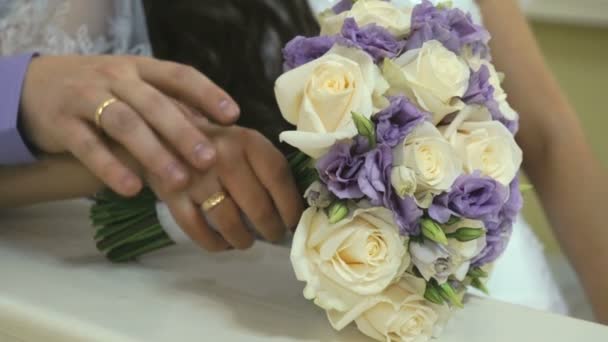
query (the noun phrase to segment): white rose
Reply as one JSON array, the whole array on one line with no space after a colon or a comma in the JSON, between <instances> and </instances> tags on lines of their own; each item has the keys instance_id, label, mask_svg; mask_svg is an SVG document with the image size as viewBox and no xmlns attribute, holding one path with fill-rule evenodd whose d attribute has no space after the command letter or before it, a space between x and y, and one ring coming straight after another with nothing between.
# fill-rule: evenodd
<instances>
[{"instance_id":1,"label":"white rose","mask_svg":"<svg viewBox=\"0 0 608 342\"><path fill-rule=\"evenodd\" d=\"M464 104L459 98L464 95L469 86L470 70L467 64L455 54L447 49L437 40L426 41L420 49L411 50L394 60L386 60L383 65L384 76L391 86L389 93L394 95L405 94L416 100L420 107L430 112L433 116L433 124L437 124L447 115L463 108Z\"/></svg>"},{"instance_id":2,"label":"white rose","mask_svg":"<svg viewBox=\"0 0 608 342\"><path fill-rule=\"evenodd\" d=\"M448 190L456 179L462 174L462 163L453 147L450 144L441 134L435 126L428 122L424 122L415 129L411 134L407 136L403 143L395 147L393 151L394 161L395 167L404 166L410 169L415 173L417 186L416 191L416 198L420 206L425 207L429 206L433 195Z\"/></svg>"},{"instance_id":3,"label":"white rose","mask_svg":"<svg viewBox=\"0 0 608 342\"><path fill-rule=\"evenodd\" d=\"M314 158L321 156L338 140L350 138L357 134L357 130L352 120L351 113L356 112L368 118L374 113L373 98L385 92L388 86L370 56L358 49L335 46L327 54L313 61L287 72L279 77L275 84L275 94L281 113L287 121L297 126L297 131L288 131L281 133L280 139L297 148Z\"/></svg>"},{"instance_id":4,"label":"white rose","mask_svg":"<svg viewBox=\"0 0 608 342\"><path fill-rule=\"evenodd\" d=\"M379 0L360 0L355 3L350 11L346 11L339 14L326 13L319 18L321 29L321 35L333 35L340 32L346 18L353 18L359 26L364 26L370 24L375 24L384 28L398 38L403 38L410 32L412 7L403 8L399 8L390 2Z\"/></svg>"},{"instance_id":5,"label":"white rose","mask_svg":"<svg viewBox=\"0 0 608 342\"><path fill-rule=\"evenodd\" d=\"M488 121L484 122L464 122L455 133L448 137L450 142L457 152L464 164L464 168L465 172L470 173L477 171L496 180L507 187L514 178L515 178L519 170L523 160L522 151L516 142L513 136L506 127L497 121Z\"/></svg>"},{"instance_id":6,"label":"white rose","mask_svg":"<svg viewBox=\"0 0 608 342\"><path fill-rule=\"evenodd\" d=\"M404 278L404 279L385 290L382 294L366 298L347 312L329 311L328 316L330 322L335 329L340 330L354 320L362 333L378 341L413 341L418 342L427 341L441 331L449 316L449 308L445 305L434 305L423 298L425 283L423 279L413 280L419 285L413 285L411 280L415 277Z\"/></svg>"},{"instance_id":7,"label":"white rose","mask_svg":"<svg viewBox=\"0 0 608 342\"><path fill-rule=\"evenodd\" d=\"M415 172L411 169L405 166L401 165L393 168L391 172L391 183L397 194L402 198L414 195L416 188L416 176Z\"/></svg>"},{"instance_id":8,"label":"white rose","mask_svg":"<svg viewBox=\"0 0 608 342\"><path fill-rule=\"evenodd\" d=\"M291 253L291 260L297 279L307 283L304 292L305 298L313 300L319 306L327 310L347 311L363 296L372 295L380 293L405 271L411 261L404 245L407 240L398 233L392 214L388 209L376 207L365 209L358 209L350 216L335 224L330 224L324 210L309 208L303 214L294 236Z\"/></svg>"},{"instance_id":9,"label":"white rose","mask_svg":"<svg viewBox=\"0 0 608 342\"><path fill-rule=\"evenodd\" d=\"M498 104L500 110L506 120L516 120L520 117L512 108L507 101L507 95L501 85L504 75L498 72L495 67L491 62L469 53L469 57L465 57L471 69L477 71L484 65L488 68L490 76L489 81L490 85L494 88L494 98Z\"/></svg>"}]
</instances>

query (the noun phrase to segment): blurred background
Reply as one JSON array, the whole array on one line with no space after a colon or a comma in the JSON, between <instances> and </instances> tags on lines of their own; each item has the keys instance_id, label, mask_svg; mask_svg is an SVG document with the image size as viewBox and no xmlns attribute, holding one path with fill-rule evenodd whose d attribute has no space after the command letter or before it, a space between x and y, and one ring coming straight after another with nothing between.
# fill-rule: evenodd
<instances>
[{"instance_id":1,"label":"blurred background","mask_svg":"<svg viewBox=\"0 0 608 342\"><path fill-rule=\"evenodd\" d=\"M608 0L520 0L522 7L529 17L538 41L548 63L577 110L587 135L588 140L603 165L608 167L608 106L606 102L608 95ZM583 318L589 318L591 314L572 271L561 253L535 194L532 190L525 195L525 202L524 214L545 245L547 254L564 293L569 302L573 315Z\"/></svg>"}]
</instances>

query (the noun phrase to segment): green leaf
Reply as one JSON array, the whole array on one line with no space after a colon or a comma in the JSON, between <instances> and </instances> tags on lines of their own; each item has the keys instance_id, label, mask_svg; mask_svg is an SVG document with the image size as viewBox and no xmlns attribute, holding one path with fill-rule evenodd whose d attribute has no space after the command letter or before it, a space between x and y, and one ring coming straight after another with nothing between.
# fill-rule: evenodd
<instances>
[{"instance_id":1,"label":"green leaf","mask_svg":"<svg viewBox=\"0 0 608 342\"><path fill-rule=\"evenodd\" d=\"M461 242L466 242L475 240L485 235L485 231L483 229L475 228L461 228L456 231L452 233L446 234L447 238L452 238L457 240Z\"/></svg>"},{"instance_id":2,"label":"green leaf","mask_svg":"<svg viewBox=\"0 0 608 342\"><path fill-rule=\"evenodd\" d=\"M459 308L464 308L464 306L462 302L456 292L451 285L447 282L446 283L439 285L438 286L438 290L440 294L442 297L453 305Z\"/></svg>"},{"instance_id":3,"label":"green leaf","mask_svg":"<svg viewBox=\"0 0 608 342\"><path fill-rule=\"evenodd\" d=\"M477 267L469 270L468 275L473 278L486 278L490 275L479 267Z\"/></svg>"},{"instance_id":4,"label":"green leaf","mask_svg":"<svg viewBox=\"0 0 608 342\"><path fill-rule=\"evenodd\" d=\"M455 224L461 221L461 218L460 218L456 216L451 216L447 222L446 221L446 225L450 226Z\"/></svg>"},{"instance_id":5,"label":"green leaf","mask_svg":"<svg viewBox=\"0 0 608 342\"><path fill-rule=\"evenodd\" d=\"M489 295L489 291L483 282L478 278L473 278L471 284L471 286L479 290L488 295Z\"/></svg>"},{"instance_id":6,"label":"green leaf","mask_svg":"<svg viewBox=\"0 0 608 342\"><path fill-rule=\"evenodd\" d=\"M440 225L436 222L430 219L421 219L421 230L424 237L430 240L438 243L443 245L447 245L448 241L446 236Z\"/></svg>"},{"instance_id":7,"label":"green leaf","mask_svg":"<svg viewBox=\"0 0 608 342\"><path fill-rule=\"evenodd\" d=\"M336 223L348 216L349 210L346 201L342 200L336 200L329 206L328 210L328 214L329 222L332 224Z\"/></svg>"},{"instance_id":8,"label":"green leaf","mask_svg":"<svg viewBox=\"0 0 608 342\"><path fill-rule=\"evenodd\" d=\"M433 303L440 305L444 303L445 302L438 290L437 287L430 283L427 283L426 289L425 291L424 298Z\"/></svg>"},{"instance_id":9,"label":"green leaf","mask_svg":"<svg viewBox=\"0 0 608 342\"><path fill-rule=\"evenodd\" d=\"M376 141L375 126L371 120L355 112L352 112L352 117L359 134L367 139L371 148L374 148L376 145Z\"/></svg>"}]
</instances>

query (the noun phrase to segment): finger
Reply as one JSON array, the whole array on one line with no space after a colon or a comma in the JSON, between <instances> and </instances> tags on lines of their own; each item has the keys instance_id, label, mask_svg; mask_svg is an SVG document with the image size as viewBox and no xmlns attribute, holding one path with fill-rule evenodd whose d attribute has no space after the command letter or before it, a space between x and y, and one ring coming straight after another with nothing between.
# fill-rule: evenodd
<instances>
[{"instance_id":1,"label":"finger","mask_svg":"<svg viewBox=\"0 0 608 342\"><path fill-rule=\"evenodd\" d=\"M162 61L146 58L137 58L136 63L140 77L162 91L183 102L205 113L217 122L225 124L232 124L237 120L240 114L240 109L236 102L222 89L204 75L192 67L172 62Z\"/></svg>"},{"instance_id":2,"label":"finger","mask_svg":"<svg viewBox=\"0 0 608 342\"><path fill-rule=\"evenodd\" d=\"M65 125L66 131L71 133L64 135L66 145L71 153L86 166L100 179L115 192L127 197L136 195L142 189L142 181L136 174L122 163L110 150L103 141L92 129L89 125L84 122L74 120L72 123Z\"/></svg>"},{"instance_id":3,"label":"finger","mask_svg":"<svg viewBox=\"0 0 608 342\"><path fill-rule=\"evenodd\" d=\"M156 175L163 180L163 183L166 188L175 190L183 187L188 183L188 174L186 169L178 159L162 144L160 140L135 111L128 105L121 101L117 101L106 107L100 119L100 127L106 134L125 147L141 164L146 169L148 173ZM111 94L99 97L103 99L112 98Z\"/></svg>"},{"instance_id":4,"label":"finger","mask_svg":"<svg viewBox=\"0 0 608 342\"><path fill-rule=\"evenodd\" d=\"M246 145L246 149L247 159L256 175L271 196L275 205L279 212L285 226L292 230L296 227L303 210L303 204L302 197L299 193L285 157L265 138L260 134L256 132ZM264 159L259 157L264 155Z\"/></svg>"},{"instance_id":5,"label":"finger","mask_svg":"<svg viewBox=\"0 0 608 342\"><path fill-rule=\"evenodd\" d=\"M285 231L285 226L270 196L245 159L244 161L240 162L238 167L234 167L234 163L225 167L218 165L222 171L220 175L221 181L224 186L232 196L237 206L240 207L262 237L268 241L275 242L279 241L284 237Z\"/></svg>"},{"instance_id":6,"label":"finger","mask_svg":"<svg viewBox=\"0 0 608 342\"><path fill-rule=\"evenodd\" d=\"M203 217L199 207L187 196L182 195L175 199L166 201L172 215L178 224L189 237L200 245L204 249L210 252L217 252L225 250L230 246L218 233L211 229Z\"/></svg>"},{"instance_id":7,"label":"finger","mask_svg":"<svg viewBox=\"0 0 608 342\"><path fill-rule=\"evenodd\" d=\"M228 195L219 203L205 212L205 215L208 221L224 238L229 243L236 249L246 249L252 246L254 242L254 236L246 227L241 218L239 209L234 202L231 197ZM214 174L206 174L203 181L196 181L191 192L194 202L202 204L213 196L219 192L223 191L221 186Z\"/></svg>"},{"instance_id":8,"label":"finger","mask_svg":"<svg viewBox=\"0 0 608 342\"><path fill-rule=\"evenodd\" d=\"M189 161L194 166L201 170L206 170L214 163L216 154L214 147L201 130L197 129L188 119L186 114L176 105L174 101L147 83L136 80L123 81L112 83L111 89L114 93L141 115L150 126L182 155L184 159Z\"/></svg>"}]
</instances>

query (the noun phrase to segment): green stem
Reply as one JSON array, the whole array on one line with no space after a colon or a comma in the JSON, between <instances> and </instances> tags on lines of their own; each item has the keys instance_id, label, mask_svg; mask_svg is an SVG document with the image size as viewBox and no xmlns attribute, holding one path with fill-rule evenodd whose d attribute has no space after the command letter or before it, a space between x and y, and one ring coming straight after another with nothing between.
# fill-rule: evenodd
<instances>
[{"instance_id":1,"label":"green stem","mask_svg":"<svg viewBox=\"0 0 608 342\"><path fill-rule=\"evenodd\" d=\"M174 242L163 233L145 240L127 244L111 250L107 255L108 259L113 262L124 262L132 260L137 257L142 255L174 244Z\"/></svg>"}]
</instances>

